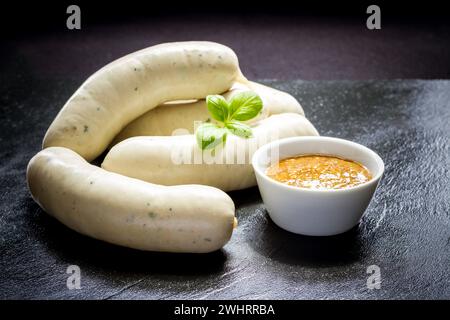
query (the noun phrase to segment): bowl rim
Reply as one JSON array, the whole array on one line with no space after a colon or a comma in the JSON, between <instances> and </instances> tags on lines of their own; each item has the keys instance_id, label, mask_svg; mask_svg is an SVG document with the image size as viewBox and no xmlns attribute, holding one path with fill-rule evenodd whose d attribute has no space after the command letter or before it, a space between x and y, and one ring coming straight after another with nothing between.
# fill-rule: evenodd
<instances>
[{"instance_id":1,"label":"bowl rim","mask_svg":"<svg viewBox=\"0 0 450 320\"><path fill-rule=\"evenodd\" d=\"M383 160L375 151L359 143L340 138L325 136L300 136L296 137L292 137L276 140L262 146L256 150L252 157L252 165L255 172L257 174L268 182L289 190L295 190L303 192L320 193L339 193L350 192L365 188L368 186L378 182L384 173L385 167ZM262 172L258 163L259 157L267 150L272 148L277 145L286 144L290 144L305 141L312 141L310 140L325 141L333 143L347 144L349 146L362 150L370 155L376 162L379 167L379 172L369 180L359 185L343 189L312 189L288 185L267 176L265 172ZM325 155L334 156L338 156L331 153ZM356 161L351 159L349 160Z\"/></svg>"}]
</instances>

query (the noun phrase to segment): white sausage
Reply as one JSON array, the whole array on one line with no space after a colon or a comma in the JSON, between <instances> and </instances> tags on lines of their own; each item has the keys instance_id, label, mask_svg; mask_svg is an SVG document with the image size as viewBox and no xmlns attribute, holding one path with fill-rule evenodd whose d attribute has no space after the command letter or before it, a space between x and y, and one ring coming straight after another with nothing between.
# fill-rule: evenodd
<instances>
[{"instance_id":1,"label":"white sausage","mask_svg":"<svg viewBox=\"0 0 450 320\"><path fill-rule=\"evenodd\" d=\"M71 97L50 126L43 140L44 149L31 159L27 169L28 186L34 199L44 210L70 228L80 233L115 244L142 250L174 252L210 252L221 248L230 239L235 223L233 201L223 191L206 185L216 186L224 190L235 190L255 185L254 173L248 161L257 146L250 147L251 143L266 135L269 141L289 136L306 135L317 135L315 128L302 116L303 110L293 97L264 86L248 82L240 72L237 57L231 49L212 42L183 42L157 45L126 56L111 63L92 75ZM217 149L216 156L238 157L232 146L242 147L247 160L244 164L174 165L173 151L194 153L198 148L192 135L173 137L143 137L125 140L112 149L103 163L104 168L125 174L121 175L89 164L86 160L93 160L104 151L116 135L129 123L157 106L169 101L204 98L208 95L226 92L237 82L237 90L250 89L260 94L266 107L261 115L252 121L255 138L246 140L230 135L225 149ZM184 109L176 123L191 123L197 114L183 117ZM165 185L152 184L132 177L154 182ZM165 125L160 131L169 130ZM190 184L195 182L207 185Z\"/></svg>"},{"instance_id":2,"label":"white sausage","mask_svg":"<svg viewBox=\"0 0 450 320\"><path fill-rule=\"evenodd\" d=\"M223 93L229 89L235 81L246 81L240 72L236 55L230 48L216 43L208 42L178 42L158 45L141 50L119 59L107 65L89 77L67 102L50 126L44 138L43 147L62 146L73 150L90 162L104 151L115 136L131 121L155 107L167 101L204 98L209 94Z\"/></svg>"},{"instance_id":3,"label":"white sausage","mask_svg":"<svg viewBox=\"0 0 450 320\"><path fill-rule=\"evenodd\" d=\"M248 81L246 84L249 88L261 96L264 104L267 105L268 111L269 109L268 115L272 115L284 113L296 113L301 115L305 115L302 107L300 104L293 96L286 92L284 92L256 82ZM240 82L238 85L241 86Z\"/></svg>"},{"instance_id":4,"label":"white sausage","mask_svg":"<svg viewBox=\"0 0 450 320\"><path fill-rule=\"evenodd\" d=\"M115 137L111 147L121 141L134 136L166 136L171 135L177 130L178 135L183 130L185 134L193 133L196 122L214 121L208 111L205 100L197 100L199 101L181 102L172 102L163 104L147 112L130 123ZM296 113L304 115L303 109L295 98L287 93L251 81L246 84L236 83L231 90L223 95L228 100L234 95L239 92L251 90L257 93L261 98L263 102L263 111L261 115L247 122L248 124L252 124L270 115L284 113Z\"/></svg>"},{"instance_id":5,"label":"white sausage","mask_svg":"<svg viewBox=\"0 0 450 320\"><path fill-rule=\"evenodd\" d=\"M229 134L225 148L216 150L216 159L233 159L232 164L205 163L195 164L195 155L202 154L193 135L157 137L136 137L125 140L114 146L105 157L101 167L107 170L154 183L166 185L173 185L191 183L213 186L225 191L237 190L257 185L251 162L251 157L258 147L273 140L294 136L319 135L312 124L302 115L291 113L282 113L263 120L253 128L253 138L245 139ZM189 163L180 164L181 155L188 155ZM243 163L237 164L239 155L243 155Z\"/></svg>"},{"instance_id":6,"label":"white sausage","mask_svg":"<svg viewBox=\"0 0 450 320\"><path fill-rule=\"evenodd\" d=\"M234 222L234 205L231 199L226 193L211 187L198 185L160 186L106 171L90 164L73 151L60 147L51 147L40 152L31 159L27 169L28 186L35 201L48 213L72 229L85 235L119 245L144 250L158 251L203 253L219 249L231 238Z\"/></svg>"}]
</instances>

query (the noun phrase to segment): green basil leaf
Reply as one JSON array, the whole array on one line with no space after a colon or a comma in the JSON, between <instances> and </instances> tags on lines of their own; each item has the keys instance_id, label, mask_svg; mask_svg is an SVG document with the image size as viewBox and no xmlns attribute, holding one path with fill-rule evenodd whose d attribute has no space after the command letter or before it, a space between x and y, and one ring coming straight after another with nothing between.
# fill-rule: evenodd
<instances>
[{"instance_id":1,"label":"green basil leaf","mask_svg":"<svg viewBox=\"0 0 450 320\"><path fill-rule=\"evenodd\" d=\"M236 121L230 121L225 123L227 130L228 128L233 134L244 138L248 138L252 136L252 131L251 127L243 123Z\"/></svg>"},{"instance_id":2,"label":"green basil leaf","mask_svg":"<svg viewBox=\"0 0 450 320\"><path fill-rule=\"evenodd\" d=\"M196 137L198 145L202 150L214 148L220 144L226 142L227 130L216 125L211 123L204 123L197 128L196 133Z\"/></svg>"},{"instance_id":3,"label":"green basil leaf","mask_svg":"<svg viewBox=\"0 0 450 320\"><path fill-rule=\"evenodd\" d=\"M227 101L222 96L218 95L208 95L206 98L207 107L212 116L215 120L223 122L228 118L229 114L229 105Z\"/></svg>"},{"instance_id":4,"label":"green basil leaf","mask_svg":"<svg viewBox=\"0 0 450 320\"><path fill-rule=\"evenodd\" d=\"M246 91L237 94L233 96L230 102L229 120L247 121L257 116L263 107L263 103L261 99L255 92L250 91Z\"/></svg>"}]
</instances>

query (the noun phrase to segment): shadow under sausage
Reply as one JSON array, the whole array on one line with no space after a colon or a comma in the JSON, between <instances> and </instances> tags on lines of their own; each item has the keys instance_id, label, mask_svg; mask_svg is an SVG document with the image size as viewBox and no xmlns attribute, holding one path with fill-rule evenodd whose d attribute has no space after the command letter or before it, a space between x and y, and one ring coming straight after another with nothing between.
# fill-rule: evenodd
<instances>
[{"instance_id":1,"label":"shadow under sausage","mask_svg":"<svg viewBox=\"0 0 450 320\"><path fill-rule=\"evenodd\" d=\"M240 190L228 192L228 194L232 199L235 204L236 209L237 209L254 204L261 204L261 197L259 192L258 187L254 186L256 187L252 187Z\"/></svg>"},{"instance_id":2,"label":"shadow under sausage","mask_svg":"<svg viewBox=\"0 0 450 320\"><path fill-rule=\"evenodd\" d=\"M362 259L364 254L364 249L359 228L356 226L350 230L340 235L322 237L306 236L300 235L286 231L277 226L270 218L264 209L263 215L254 223L247 227L251 229L246 233L247 241L253 248L256 251L275 260L285 264L300 265L311 267L329 267L341 265L346 265Z\"/></svg>"},{"instance_id":3,"label":"shadow under sausage","mask_svg":"<svg viewBox=\"0 0 450 320\"><path fill-rule=\"evenodd\" d=\"M116 272L123 274L131 274L174 275L182 275L189 276L214 274L222 272L227 259L226 252L219 250L211 253L199 254L176 253L149 252L132 249L111 244L82 235L70 229L55 219L51 217L41 209L30 199L27 208L36 226L33 233L37 240L46 246L50 254L57 256L59 261L66 261L70 264L76 264L97 270L101 273Z\"/></svg>"}]
</instances>

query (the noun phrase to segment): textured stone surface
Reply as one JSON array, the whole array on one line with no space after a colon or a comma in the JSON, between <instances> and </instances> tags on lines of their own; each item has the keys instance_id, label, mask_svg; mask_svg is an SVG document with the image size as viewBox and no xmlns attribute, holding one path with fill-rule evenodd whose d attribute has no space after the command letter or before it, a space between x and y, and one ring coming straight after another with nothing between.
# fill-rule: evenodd
<instances>
[{"instance_id":1,"label":"textured stone surface","mask_svg":"<svg viewBox=\"0 0 450 320\"><path fill-rule=\"evenodd\" d=\"M272 223L264 210L257 188L232 193L240 223L229 244L221 251L204 255L148 253L117 247L79 235L46 215L32 200L27 190L25 176L27 161L39 150L43 134L63 103L80 84L80 79L37 78L33 75L25 77L11 73L0 75L0 104L1 110L0 163L1 206L0 213L0 298L161 299L187 298L198 299L235 298L249 299L358 298L364 299L415 298L450 298L450 172L449 131L450 119L450 81L377 81L359 82L339 81L317 82L291 81L265 81L295 95L301 102L308 116L322 134L349 139L363 144L377 151L385 161L387 171L361 224L349 232L339 236L319 238L299 236L283 231ZM82 273L81 290L67 290L66 285L66 268L72 264L79 265ZM373 264L380 266L382 279L381 290L368 290L366 268Z\"/></svg>"}]
</instances>

